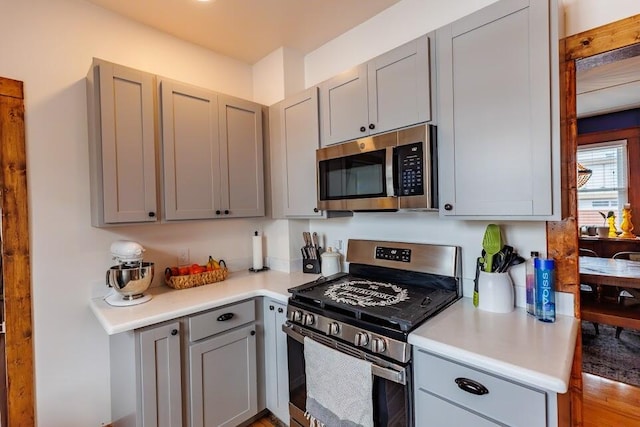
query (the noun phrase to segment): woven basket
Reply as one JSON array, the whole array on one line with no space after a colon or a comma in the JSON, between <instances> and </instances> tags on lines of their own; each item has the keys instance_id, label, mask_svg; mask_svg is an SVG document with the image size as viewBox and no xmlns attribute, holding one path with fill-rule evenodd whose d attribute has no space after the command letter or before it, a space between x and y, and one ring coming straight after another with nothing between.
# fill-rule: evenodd
<instances>
[{"instance_id":1,"label":"woven basket","mask_svg":"<svg viewBox=\"0 0 640 427\"><path fill-rule=\"evenodd\" d=\"M197 274L165 277L165 281L168 286L175 289L185 289L208 284L223 281L228 277L229 273L227 267L222 268Z\"/></svg>"}]
</instances>

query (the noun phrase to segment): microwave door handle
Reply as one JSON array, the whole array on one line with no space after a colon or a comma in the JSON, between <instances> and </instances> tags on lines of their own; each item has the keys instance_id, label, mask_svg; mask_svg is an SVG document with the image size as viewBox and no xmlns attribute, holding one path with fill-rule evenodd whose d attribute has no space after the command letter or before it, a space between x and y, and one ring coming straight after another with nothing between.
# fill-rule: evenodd
<instances>
[{"instance_id":1,"label":"microwave door handle","mask_svg":"<svg viewBox=\"0 0 640 427\"><path fill-rule=\"evenodd\" d=\"M386 177L386 189L387 197L396 197L395 186L395 182L394 151L394 147L387 147L386 150L385 163L386 169L385 173Z\"/></svg>"}]
</instances>

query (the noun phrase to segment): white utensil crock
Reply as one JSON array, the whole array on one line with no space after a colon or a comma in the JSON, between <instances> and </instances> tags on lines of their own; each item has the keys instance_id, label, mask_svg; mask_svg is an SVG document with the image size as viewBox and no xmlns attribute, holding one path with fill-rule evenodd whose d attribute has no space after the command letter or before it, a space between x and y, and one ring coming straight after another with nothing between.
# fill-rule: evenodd
<instances>
[{"instance_id":1,"label":"white utensil crock","mask_svg":"<svg viewBox=\"0 0 640 427\"><path fill-rule=\"evenodd\" d=\"M493 273L480 271L478 282L478 289L479 299L478 308L485 311L500 313L507 313L514 310L514 288L512 280L507 272L501 273Z\"/></svg>"},{"instance_id":2,"label":"white utensil crock","mask_svg":"<svg viewBox=\"0 0 640 427\"><path fill-rule=\"evenodd\" d=\"M321 275L327 277L340 272L340 252L332 252L329 247L329 250L321 254Z\"/></svg>"}]
</instances>

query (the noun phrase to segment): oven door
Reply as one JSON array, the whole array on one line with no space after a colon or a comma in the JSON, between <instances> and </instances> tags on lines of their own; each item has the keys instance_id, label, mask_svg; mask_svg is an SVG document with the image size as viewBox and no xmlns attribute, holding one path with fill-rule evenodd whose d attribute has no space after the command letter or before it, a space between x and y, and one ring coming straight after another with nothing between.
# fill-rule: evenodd
<instances>
[{"instance_id":1,"label":"oven door","mask_svg":"<svg viewBox=\"0 0 640 427\"><path fill-rule=\"evenodd\" d=\"M289 392L290 426L309 427L309 422L304 415L306 408L306 388L304 350L304 338L307 337L352 356L361 358L372 362L373 386L373 411L374 427L402 427L413 426L413 399L411 382L412 378L411 365L401 366L371 355L349 345L293 324L288 322L283 326L283 330L287 335L287 343L289 375Z\"/></svg>"}]
</instances>

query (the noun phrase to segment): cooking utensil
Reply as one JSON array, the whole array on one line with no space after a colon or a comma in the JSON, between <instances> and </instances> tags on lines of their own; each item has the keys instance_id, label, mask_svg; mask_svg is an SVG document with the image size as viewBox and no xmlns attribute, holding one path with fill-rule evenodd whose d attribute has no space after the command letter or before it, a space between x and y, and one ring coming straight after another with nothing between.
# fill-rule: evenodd
<instances>
[{"instance_id":1,"label":"cooking utensil","mask_svg":"<svg viewBox=\"0 0 640 427\"><path fill-rule=\"evenodd\" d=\"M483 262L484 264L484 260L481 256L477 258L475 275L474 284L473 303L475 307L478 307L479 301L478 283L479 275Z\"/></svg>"},{"instance_id":2,"label":"cooking utensil","mask_svg":"<svg viewBox=\"0 0 640 427\"><path fill-rule=\"evenodd\" d=\"M486 252L485 262L485 266L484 271L489 272L493 271L493 257L501 250L502 246L502 241L500 229L498 225L494 224L488 224L484 236L482 244L483 248Z\"/></svg>"},{"instance_id":3,"label":"cooking utensil","mask_svg":"<svg viewBox=\"0 0 640 427\"><path fill-rule=\"evenodd\" d=\"M495 272L504 272L508 268L508 264L511 260L511 257L513 253L514 249L513 247L508 245L504 245L500 251L496 255L494 262L493 268Z\"/></svg>"},{"instance_id":4,"label":"cooking utensil","mask_svg":"<svg viewBox=\"0 0 640 427\"><path fill-rule=\"evenodd\" d=\"M312 237L313 244L316 250L318 250L320 246L319 243L319 238L317 233L315 232L313 232Z\"/></svg>"}]
</instances>

